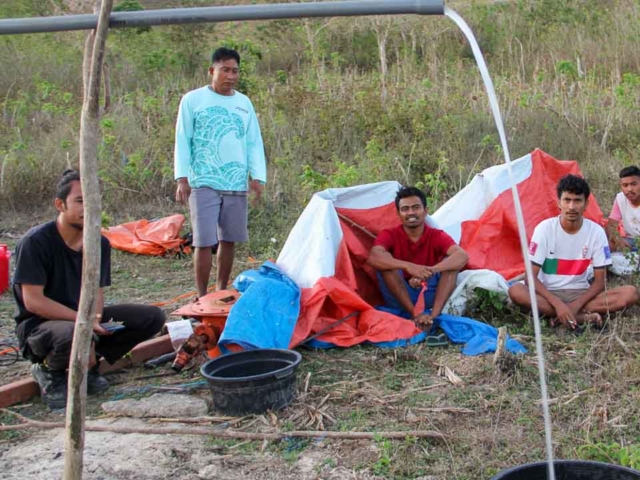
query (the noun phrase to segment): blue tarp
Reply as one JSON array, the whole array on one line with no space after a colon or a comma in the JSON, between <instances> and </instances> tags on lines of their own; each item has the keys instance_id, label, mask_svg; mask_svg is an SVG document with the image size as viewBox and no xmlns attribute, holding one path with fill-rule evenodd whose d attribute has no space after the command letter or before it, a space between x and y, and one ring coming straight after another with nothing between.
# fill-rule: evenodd
<instances>
[{"instance_id":1,"label":"blue tarp","mask_svg":"<svg viewBox=\"0 0 640 480\"><path fill-rule=\"evenodd\" d=\"M234 282L234 287L243 294L232 308L219 342L222 352L226 351L225 345L232 343L240 345L245 349L268 348L288 348L300 311L300 288L274 264L266 261L258 270L249 270L239 275ZM441 327L451 342L465 345L461 353L472 356L495 351L498 332L496 328L473 319L446 314L442 314L435 319L432 332ZM411 338L388 342L370 343L378 347L395 348L407 346L423 341L427 334L423 332ZM506 349L512 353L527 353L526 349L516 340L507 338ZM334 344L313 339L308 345L315 348L333 348ZM383 307L377 309L405 317L404 312L396 311Z\"/></svg>"},{"instance_id":2,"label":"blue tarp","mask_svg":"<svg viewBox=\"0 0 640 480\"><path fill-rule=\"evenodd\" d=\"M462 317L446 314L442 314L434 320L434 327L440 327L453 343L462 343L466 344L460 353L472 356L487 353L495 352L497 343L498 330L492 326L467 317ZM514 339L508 337L505 346L508 351L515 354L522 353L526 353L527 349Z\"/></svg>"},{"instance_id":3,"label":"blue tarp","mask_svg":"<svg viewBox=\"0 0 640 480\"><path fill-rule=\"evenodd\" d=\"M300 288L290 279L272 262L265 262L258 271L252 270L239 275L234 283L234 287L243 293L231 309L218 344L224 352L227 344L237 344L248 350L260 348L288 348L299 315L300 305Z\"/></svg>"},{"instance_id":4,"label":"blue tarp","mask_svg":"<svg viewBox=\"0 0 640 480\"><path fill-rule=\"evenodd\" d=\"M457 316L448 314L442 314L434 320L434 326L429 333L433 333L438 327L442 329L452 343L461 344L466 344L461 352L466 355L473 356L485 353L491 353L496 351L498 330L494 327L485 323L466 317ZM507 337L506 347L508 351L515 354L522 353L526 353L527 349L514 339ZM384 306L379 306L378 310L385 311L405 318L409 317L408 313ZM426 313L431 310L425 310Z\"/></svg>"}]
</instances>

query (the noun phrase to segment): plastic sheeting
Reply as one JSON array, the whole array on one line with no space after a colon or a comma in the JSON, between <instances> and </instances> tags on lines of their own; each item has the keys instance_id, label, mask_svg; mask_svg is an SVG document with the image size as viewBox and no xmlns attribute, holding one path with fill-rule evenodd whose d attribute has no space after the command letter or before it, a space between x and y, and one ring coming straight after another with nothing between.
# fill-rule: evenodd
<instances>
[{"instance_id":1,"label":"plastic sheeting","mask_svg":"<svg viewBox=\"0 0 640 480\"><path fill-rule=\"evenodd\" d=\"M381 230L400 224L393 201L400 185L396 182L383 182L374 184L340 189L331 189L315 194L292 230L277 261L278 267L302 289L300 315L289 346L297 345L316 332L354 311L361 313L314 340L316 346L339 346L346 347L365 342L381 345L405 345L424 339L424 334L412 322L388 313L377 311L372 306L382 304L374 270L365 263L375 237ZM488 169L477 175L472 182L430 217L426 221L451 234L469 254L471 273L463 272L446 308L452 313L461 314L474 288L479 287L505 294L508 287L506 281L522 273L524 268L506 165L499 165ZM580 174L578 163L571 161L559 161L538 149L514 163L514 173L521 199L529 238L540 221L558 214L556 187L559 178L568 173ZM453 337L467 344L466 352L492 351L495 329L487 325L479 331L474 324L457 320L443 323ZM603 214L592 196L585 216L601 224Z\"/></svg>"},{"instance_id":2,"label":"plastic sheeting","mask_svg":"<svg viewBox=\"0 0 640 480\"><path fill-rule=\"evenodd\" d=\"M241 345L244 349L267 348L294 348L304 343L316 348L348 347L362 343L391 348L401 347L421 342L428 335L416 327L412 321L401 318L402 312L392 312L375 309L342 283L332 277L320 279L313 289L303 289L301 298L296 285L273 265L267 262L257 271L247 271L238 276L233 285L244 293L232 308L220 341L221 348L230 345ZM453 343L466 344L461 352L466 355L476 355L495 351L498 333L496 328L469 318L443 314L434 321L434 326L442 329ZM361 312L309 342L305 342L310 336L332 325L353 312ZM513 353L526 353L526 349L515 340L508 338L505 348ZM298 319L296 306L301 301L305 307Z\"/></svg>"},{"instance_id":3,"label":"plastic sheeting","mask_svg":"<svg viewBox=\"0 0 640 480\"><path fill-rule=\"evenodd\" d=\"M508 299L508 293L509 285L501 275L493 271L485 269L479 270L465 270L458 275L456 287L445 306L442 312L456 315L465 313L468 301L474 297L476 288L480 288L500 294L506 302Z\"/></svg>"},{"instance_id":4,"label":"plastic sheeting","mask_svg":"<svg viewBox=\"0 0 640 480\"><path fill-rule=\"evenodd\" d=\"M640 272L640 255L636 252L629 251L631 252L612 252L611 257L612 263L609 270L616 275L622 276L631 275Z\"/></svg>"},{"instance_id":5,"label":"plastic sheeting","mask_svg":"<svg viewBox=\"0 0 640 480\"><path fill-rule=\"evenodd\" d=\"M300 311L300 290L294 282L281 272L279 268L270 262L265 262L256 273L244 276L244 281L243 285L236 284L245 291L231 309L218 344L222 348L231 344L240 346L247 350L259 348L288 348Z\"/></svg>"},{"instance_id":6,"label":"plastic sheeting","mask_svg":"<svg viewBox=\"0 0 640 480\"><path fill-rule=\"evenodd\" d=\"M412 322L391 314L378 311L334 277L321 278L313 288L300 289L274 265L267 261L259 271L249 270L238 275L233 286L244 293L231 309L220 343L223 350L230 345L240 345L246 349L261 348L294 348L301 345L311 336L353 312L360 312L359 314L310 341L307 345L317 348L350 347L364 342L385 347L400 347L422 341L426 335Z\"/></svg>"},{"instance_id":7,"label":"plastic sheeting","mask_svg":"<svg viewBox=\"0 0 640 480\"><path fill-rule=\"evenodd\" d=\"M434 326L442 329L453 343L460 343L465 345L461 353L472 356L484 353L490 353L495 352L497 345L497 340L498 332L496 328L490 325L469 318L456 316L447 314L443 314L435 319ZM510 352L516 354L523 354L527 352L526 348L515 340L508 337L504 347Z\"/></svg>"},{"instance_id":8,"label":"plastic sheeting","mask_svg":"<svg viewBox=\"0 0 640 480\"><path fill-rule=\"evenodd\" d=\"M461 352L466 355L474 356L479 354L495 352L497 346L498 330L494 327L485 323L470 318L444 313L434 319L433 327L428 334L434 334L438 328L442 329L452 343L465 345ZM524 354L528 350L518 342L507 336L507 340L505 346L508 351L515 354ZM408 313L403 311L394 310L385 306L381 306L376 309L402 317L408 317ZM378 346L390 346L381 344ZM427 313L431 310L425 310Z\"/></svg>"},{"instance_id":9,"label":"plastic sheeting","mask_svg":"<svg viewBox=\"0 0 640 480\"><path fill-rule=\"evenodd\" d=\"M328 346L349 347L365 342L379 344L391 342L396 346L402 346L420 341L426 336L413 322L389 313L378 311L342 282L334 277L327 277L319 280L313 288L303 289L301 298L302 310L290 344L292 348L302 343L309 337L331 324L353 312L360 312L360 314L333 328L315 339L310 345L318 347Z\"/></svg>"},{"instance_id":10,"label":"plastic sheeting","mask_svg":"<svg viewBox=\"0 0 640 480\"><path fill-rule=\"evenodd\" d=\"M102 234L108 238L113 248L135 254L161 256L172 251L177 251L186 241L179 236L185 220L184 215L178 214L153 221L149 221L144 219L115 226L107 229L103 229Z\"/></svg>"},{"instance_id":11,"label":"plastic sheeting","mask_svg":"<svg viewBox=\"0 0 640 480\"><path fill-rule=\"evenodd\" d=\"M468 269L488 269L496 271L508 279L518 276L524 272L524 264L521 252L514 206L505 164L487 169L477 176L472 182L444 205L433 215L434 219L443 229L451 234L459 232L459 244L469 255ZM528 175L517 184L523 211L528 240L532 235L534 229L541 221L559 214L556 186L560 178L567 174L582 175L576 161L559 161L537 148L530 155L516 161L515 176L521 178L530 170ZM592 193L585 216L599 224L603 224L603 214Z\"/></svg>"}]
</instances>

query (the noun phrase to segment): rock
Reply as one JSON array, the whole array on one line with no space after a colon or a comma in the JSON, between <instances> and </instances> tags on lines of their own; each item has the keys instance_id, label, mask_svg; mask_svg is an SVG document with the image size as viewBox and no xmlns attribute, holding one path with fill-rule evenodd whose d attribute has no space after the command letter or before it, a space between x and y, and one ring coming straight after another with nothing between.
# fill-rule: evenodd
<instances>
[{"instance_id":1,"label":"rock","mask_svg":"<svg viewBox=\"0 0 640 480\"><path fill-rule=\"evenodd\" d=\"M220 468L216 465L208 465L200 470L198 474L198 477L202 479L210 479L219 478L220 470Z\"/></svg>"},{"instance_id":2,"label":"rock","mask_svg":"<svg viewBox=\"0 0 640 480\"><path fill-rule=\"evenodd\" d=\"M318 478L318 474L316 471L317 467L322 464L323 458L323 452L311 451L300 455L295 465L298 471L298 475L300 479L309 480Z\"/></svg>"},{"instance_id":3,"label":"rock","mask_svg":"<svg viewBox=\"0 0 640 480\"><path fill-rule=\"evenodd\" d=\"M405 417L405 421L409 423L415 423L419 421L420 421L419 417L414 414L411 410L408 410Z\"/></svg>"},{"instance_id":4,"label":"rock","mask_svg":"<svg viewBox=\"0 0 640 480\"><path fill-rule=\"evenodd\" d=\"M159 393L139 400L133 399L127 399L102 403L102 408L105 412L117 416L126 416L139 418L156 417L172 418L205 416L208 412L208 406L205 400L194 396L175 394L161 394Z\"/></svg>"}]
</instances>

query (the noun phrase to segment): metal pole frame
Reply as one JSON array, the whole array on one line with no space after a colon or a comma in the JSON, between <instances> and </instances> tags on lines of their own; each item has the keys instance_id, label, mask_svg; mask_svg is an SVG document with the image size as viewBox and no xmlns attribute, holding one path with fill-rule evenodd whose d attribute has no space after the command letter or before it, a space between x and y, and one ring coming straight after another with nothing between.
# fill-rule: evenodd
<instances>
[{"instance_id":1,"label":"metal pole frame","mask_svg":"<svg viewBox=\"0 0 640 480\"><path fill-rule=\"evenodd\" d=\"M410 14L425 15L444 15L444 0L350 0L348 1L335 1L228 6L189 8L165 9L125 12L115 12L110 15L109 28L119 28L161 25L199 23L211 23L235 21L260 20L314 17L327 17ZM96 14L7 19L0 20L0 35L96 29L98 16Z\"/></svg>"}]
</instances>

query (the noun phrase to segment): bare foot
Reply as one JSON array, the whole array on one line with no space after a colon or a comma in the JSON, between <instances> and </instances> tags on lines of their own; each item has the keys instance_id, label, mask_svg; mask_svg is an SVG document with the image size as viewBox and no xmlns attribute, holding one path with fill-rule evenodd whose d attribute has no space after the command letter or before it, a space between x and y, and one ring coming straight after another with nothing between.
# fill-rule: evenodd
<instances>
[{"instance_id":1,"label":"bare foot","mask_svg":"<svg viewBox=\"0 0 640 480\"><path fill-rule=\"evenodd\" d=\"M598 328L602 328L603 324L602 318L599 313L586 313L582 314L579 314L577 317L579 323L590 324Z\"/></svg>"},{"instance_id":2,"label":"bare foot","mask_svg":"<svg viewBox=\"0 0 640 480\"><path fill-rule=\"evenodd\" d=\"M426 330L430 329L433 323L433 319L430 314L423 313L413 317L413 320L419 328L426 331Z\"/></svg>"}]
</instances>

